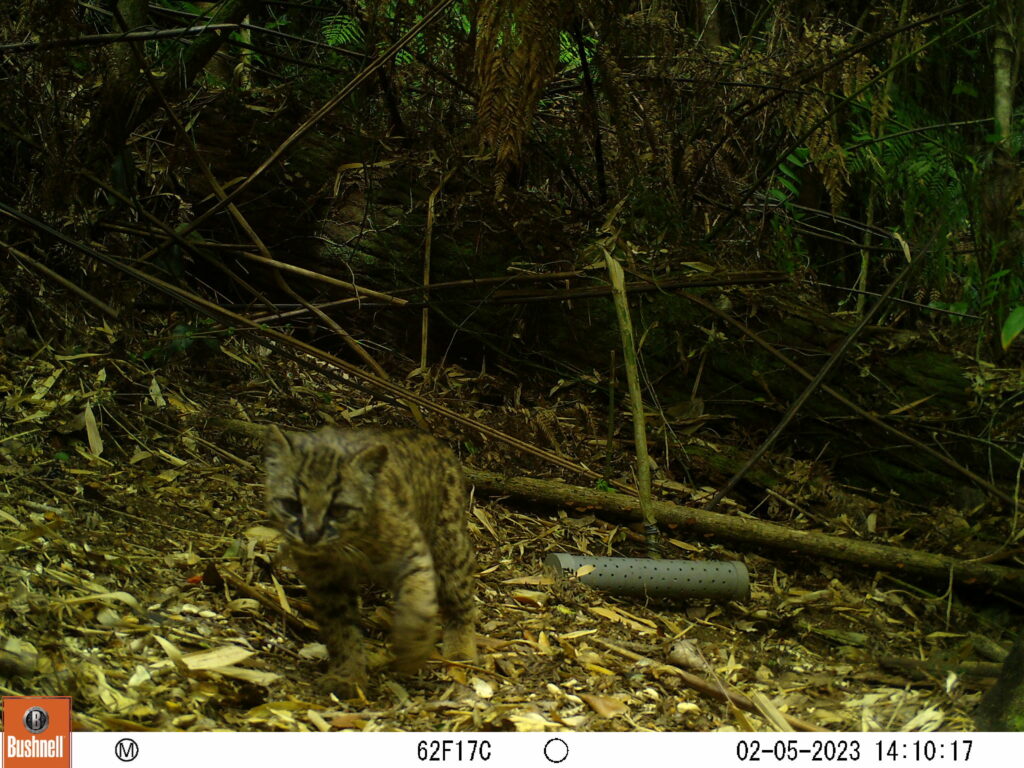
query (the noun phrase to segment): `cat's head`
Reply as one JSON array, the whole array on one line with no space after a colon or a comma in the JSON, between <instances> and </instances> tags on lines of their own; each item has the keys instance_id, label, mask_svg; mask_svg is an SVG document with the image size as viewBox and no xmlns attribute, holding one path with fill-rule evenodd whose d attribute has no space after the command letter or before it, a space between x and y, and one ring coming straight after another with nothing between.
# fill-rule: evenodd
<instances>
[{"instance_id":1,"label":"cat's head","mask_svg":"<svg viewBox=\"0 0 1024 768\"><path fill-rule=\"evenodd\" d=\"M313 433L284 432L273 425L268 431L265 451L266 465L266 496L268 512L289 540L305 548L338 543L358 536L367 531L373 521L370 513L377 479L388 455L387 445L355 446L345 439L345 432L336 430Z\"/></svg>"}]
</instances>

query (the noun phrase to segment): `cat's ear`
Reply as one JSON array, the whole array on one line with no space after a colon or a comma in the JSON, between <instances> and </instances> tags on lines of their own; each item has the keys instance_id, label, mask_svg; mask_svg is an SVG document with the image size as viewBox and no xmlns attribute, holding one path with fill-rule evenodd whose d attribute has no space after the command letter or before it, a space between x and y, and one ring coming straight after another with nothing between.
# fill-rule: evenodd
<instances>
[{"instance_id":1,"label":"cat's ear","mask_svg":"<svg viewBox=\"0 0 1024 768\"><path fill-rule=\"evenodd\" d=\"M362 450L353 457L351 461L352 465L370 477L375 478L382 468L388 456L388 447L385 445L375 445Z\"/></svg>"},{"instance_id":2,"label":"cat's ear","mask_svg":"<svg viewBox=\"0 0 1024 768\"><path fill-rule=\"evenodd\" d=\"M272 457L277 456L283 453L290 453L292 450L292 444L289 439L287 433L283 432L277 425L270 425L266 432L264 453L268 457Z\"/></svg>"}]
</instances>

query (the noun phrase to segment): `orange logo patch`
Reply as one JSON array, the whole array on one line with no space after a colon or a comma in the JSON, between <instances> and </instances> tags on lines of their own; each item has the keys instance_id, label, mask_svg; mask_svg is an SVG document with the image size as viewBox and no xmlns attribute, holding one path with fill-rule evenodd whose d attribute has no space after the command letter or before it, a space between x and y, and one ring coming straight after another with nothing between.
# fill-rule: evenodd
<instances>
[{"instance_id":1,"label":"orange logo patch","mask_svg":"<svg viewBox=\"0 0 1024 768\"><path fill-rule=\"evenodd\" d=\"M3 768L69 768L71 764L70 752L71 722L71 697L3 697Z\"/></svg>"}]
</instances>

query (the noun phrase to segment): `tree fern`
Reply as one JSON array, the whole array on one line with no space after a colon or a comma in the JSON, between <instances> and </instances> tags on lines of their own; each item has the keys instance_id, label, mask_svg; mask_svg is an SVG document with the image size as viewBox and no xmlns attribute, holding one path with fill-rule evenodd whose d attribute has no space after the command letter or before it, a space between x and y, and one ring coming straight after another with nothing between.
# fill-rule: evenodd
<instances>
[{"instance_id":1,"label":"tree fern","mask_svg":"<svg viewBox=\"0 0 1024 768\"><path fill-rule=\"evenodd\" d=\"M928 260L925 280L931 286L945 286L950 275L949 247L967 231L970 214L962 175L966 162L966 150L962 136L956 130L937 127L933 130L907 133L922 126L935 125L941 120L903 98L896 88L887 114L877 127L878 138L872 138L870 127L872 111L870 102L862 103L850 126L854 139L848 152L849 169L854 182L874 184L883 208L877 223L898 229L915 247L928 249L934 256Z\"/></svg>"},{"instance_id":2,"label":"tree fern","mask_svg":"<svg viewBox=\"0 0 1024 768\"><path fill-rule=\"evenodd\" d=\"M326 42L331 45L354 47L361 46L364 42L364 34L360 19L355 16L347 14L325 16L321 25L321 34Z\"/></svg>"}]
</instances>

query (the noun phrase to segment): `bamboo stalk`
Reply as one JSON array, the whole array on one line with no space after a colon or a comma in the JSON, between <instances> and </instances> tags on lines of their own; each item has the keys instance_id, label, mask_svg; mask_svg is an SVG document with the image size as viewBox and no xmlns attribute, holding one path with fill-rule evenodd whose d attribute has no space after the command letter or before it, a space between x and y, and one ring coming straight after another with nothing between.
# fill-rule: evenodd
<instances>
[{"instance_id":1,"label":"bamboo stalk","mask_svg":"<svg viewBox=\"0 0 1024 768\"><path fill-rule=\"evenodd\" d=\"M651 489L650 466L646 437L646 423L639 381L639 370L632 326L622 267L610 253L606 252L605 258L612 289L612 297L618 321L623 352L623 358L630 400L634 430L637 485L641 511L645 526L648 556L659 557L658 531L651 503Z\"/></svg>"}]
</instances>

